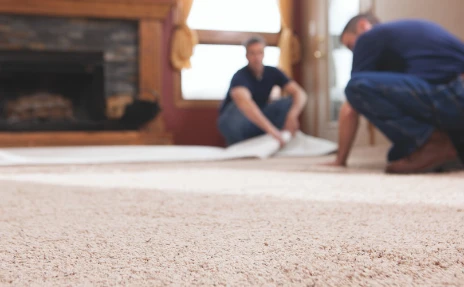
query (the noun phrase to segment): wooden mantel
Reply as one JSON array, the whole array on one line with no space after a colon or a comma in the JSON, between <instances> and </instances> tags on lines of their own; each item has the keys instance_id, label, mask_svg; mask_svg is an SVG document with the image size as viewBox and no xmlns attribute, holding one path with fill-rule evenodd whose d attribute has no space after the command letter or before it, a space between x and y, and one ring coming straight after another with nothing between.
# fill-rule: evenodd
<instances>
[{"instance_id":1,"label":"wooden mantel","mask_svg":"<svg viewBox=\"0 0 464 287\"><path fill-rule=\"evenodd\" d=\"M162 66L163 56L161 52L162 43L162 24L175 4L176 0L0 0L0 14L33 15L63 17L79 17L109 19L123 19L139 21L139 84L140 98L151 99L153 90L161 94L162 88ZM50 146L73 145L92 145L131 144L172 144L172 136L165 131L163 118L161 113L154 122L150 123L144 128L138 131L117 132L113 131L87 132L0 132L0 146Z\"/></svg>"},{"instance_id":2,"label":"wooden mantel","mask_svg":"<svg viewBox=\"0 0 464 287\"><path fill-rule=\"evenodd\" d=\"M145 19L158 20L163 20L167 15L175 1L173 0L0 0L0 13L8 13L34 15L56 16L65 17L88 17L103 18L124 19L141 20Z\"/></svg>"}]
</instances>

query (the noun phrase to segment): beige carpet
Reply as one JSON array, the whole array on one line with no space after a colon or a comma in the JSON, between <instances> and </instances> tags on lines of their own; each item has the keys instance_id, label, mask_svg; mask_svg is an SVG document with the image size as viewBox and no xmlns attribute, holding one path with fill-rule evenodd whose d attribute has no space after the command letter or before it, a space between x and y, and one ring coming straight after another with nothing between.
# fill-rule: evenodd
<instances>
[{"instance_id":1,"label":"beige carpet","mask_svg":"<svg viewBox=\"0 0 464 287\"><path fill-rule=\"evenodd\" d=\"M355 152L350 169L327 168L316 165L332 158L276 158L264 160L243 160L209 163L186 163L17 167L0 167L0 286L293 286L464 286L464 173L460 172L433 175L389 176L383 174L383 150L369 149Z\"/></svg>"}]
</instances>

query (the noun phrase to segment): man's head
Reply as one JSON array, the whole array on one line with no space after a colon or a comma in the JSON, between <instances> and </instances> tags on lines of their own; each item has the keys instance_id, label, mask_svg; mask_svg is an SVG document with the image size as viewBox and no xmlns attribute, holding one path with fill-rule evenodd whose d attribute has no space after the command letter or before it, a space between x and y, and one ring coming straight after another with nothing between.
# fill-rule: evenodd
<instances>
[{"instance_id":1,"label":"man's head","mask_svg":"<svg viewBox=\"0 0 464 287\"><path fill-rule=\"evenodd\" d=\"M249 66L254 73L256 74L260 74L263 69L264 47L265 49L266 44L263 38L262 38L258 36L254 36L245 41L244 45L246 49L246 57L249 63Z\"/></svg>"},{"instance_id":2,"label":"man's head","mask_svg":"<svg viewBox=\"0 0 464 287\"><path fill-rule=\"evenodd\" d=\"M356 16L351 19L346 25L340 37L341 42L345 45L348 49L353 50L355 44L359 36L368 31L375 25L380 23L379 19L374 15L370 13L364 13Z\"/></svg>"}]
</instances>

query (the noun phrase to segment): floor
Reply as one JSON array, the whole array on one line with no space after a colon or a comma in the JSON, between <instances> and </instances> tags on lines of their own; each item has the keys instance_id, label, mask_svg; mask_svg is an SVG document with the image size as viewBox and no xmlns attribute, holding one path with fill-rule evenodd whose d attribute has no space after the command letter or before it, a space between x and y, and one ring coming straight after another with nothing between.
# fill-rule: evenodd
<instances>
[{"instance_id":1,"label":"floor","mask_svg":"<svg viewBox=\"0 0 464 287\"><path fill-rule=\"evenodd\" d=\"M345 286L464 286L464 172L406 176L387 175L383 173L385 148L369 148L355 151L348 169L327 167L319 165L332 160L333 156L302 158L275 158L264 160L238 160L219 162L162 163L49 166L0 167L0 285L23 286L79 286L84 285L127 286Z\"/></svg>"}]
</instances>

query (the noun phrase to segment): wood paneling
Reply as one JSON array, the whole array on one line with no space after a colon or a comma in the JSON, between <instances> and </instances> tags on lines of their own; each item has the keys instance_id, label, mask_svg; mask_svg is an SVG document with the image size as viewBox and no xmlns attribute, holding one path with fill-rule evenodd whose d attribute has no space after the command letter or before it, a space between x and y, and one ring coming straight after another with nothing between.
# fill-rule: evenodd
<instances>
[{"instance_id":1,"label":"wood paneling","mask_svg":"<svg viewBox=\"0 0 464 287\"><path fill-rule=\"evenodd\" d=\"M161 59L162 57L161 48L162 40L162 27L160 21L150 20L142 20L139 24L139 90L141 99L148 100L158 100L161 104L162 98L154 99L154 96L161 95L162 87L161 77L162 71ZM158 119L146 126L145 130L150 133L154 131L162 131L164 127L163 118L158 116Z\"/></svg>"},{"instance_id":2,"label":"wood paneling","mask_svg":"<svg viewBox=\"0 0 464 287\"><path fill-rule=\"evenodd\" d=\"M133 4L139 4L158 5L166 4L171 5L175 5L176 1L177 0L66 0L64 1L69 1L88 2L103 2L101 3L109 2L114 3Z\"/></svg>"},{"instance_id":3,"label":"wood paneling","mask_svg":"<svg viewBox=\"0 0 464 287\"><path fill-rule=\"evenodd\" d=\"M174 4L174 0L170 1L166 0L154 0L150 1L146 0L136 1L138 0L93 0L95 1L83 0L0 0L0 13L28 14L51 16L80 17L111 18L124 19L164 19Z\"/></svg>"},{"instance_id":4,"label":"wood paneling","mask_svg":"<svg viewBox=\"0 0 464 287\"><path fill-rule=\"evenodd\" d=\"M205 30L197 30L200 44L215 44L236 45L240 45L249 38L254 35L259 35L265 39L267 46L277 46L279 38L280 33L264 33L242 32L223 31Z\"/></svg>"},{"instance_id":5,"label":"wood paneling","mask_svg":"<svg viewBox=\"0 0 464 287\"><path fill-rule=\"evenodd\" d=\"M142 98L147 99L152 99L152 93L155 92L159 93L161 90L161 67L160 63L161 55L161 24L156 21L150 20L142 20L139 25L139 87Z\"/></svg>"},{"instance_id":6,"label":"wood paneling","mask_svg":"<svg viewBox=\"0 0 464 287\"><path fill-rule=\"evenodd\" d=\"M131 145L154 144L168 144L172 143L172 135L165 133L159 133L151 135L135 131L123 131L119 132L38 132L16 133L0 133L0 147L16 147L39 146L64 146L87 145Z\"/></svg>"}]
</instances>

